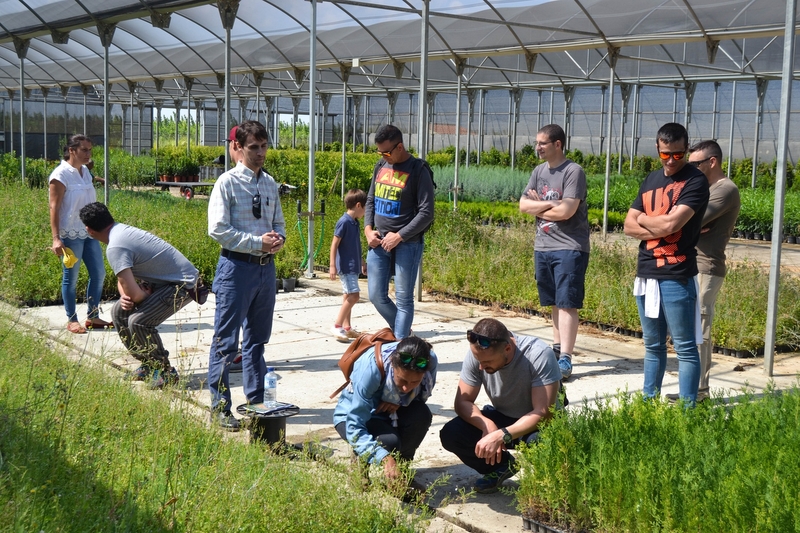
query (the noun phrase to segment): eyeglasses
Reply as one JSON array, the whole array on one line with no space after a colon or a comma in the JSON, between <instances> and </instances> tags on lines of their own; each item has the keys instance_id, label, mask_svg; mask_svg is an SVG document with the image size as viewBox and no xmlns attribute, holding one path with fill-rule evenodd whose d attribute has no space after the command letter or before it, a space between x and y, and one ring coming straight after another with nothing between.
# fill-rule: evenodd
<instances>
[{"instance_id":1,"label":"eyeglasses","mask_svg":"<svg viewBox=\"0 0 800 533\"><path fill-rule=\"evenodd\" d=\"M548 144L550 144L554 141L549 141L541 142L537 141L535 144L538 146L544 146Z\"/></svg>"},{"instance_id":2,"label":"eyeglasses","mask_svg":"<svg viewBox=\"0 0 800 533\"><path fill-rule=\"evenodd\" d=\"M475 333L473 330L467 330L467 338L470 344L476 344L482 349L486 349L492 346L502 342L507 342L507 339L496 339Z\"/></svg>"},{"instance_id":3,"label":"eyeglasses","mask_svg":"<svg viewBox=\"0 0 800 533\"><path fill-rule=\"evenodd\" d=\"M260 219L262 215L261 204L261 198L260 193L256 193L252 200L252 211L253 215L256 219Z\"/></svg>"},{"instance_id":4,"label":"eyeglasses","mask_svg":"<svg viewBox=\"0 0 800 533\"><path fill-rule=\"evenodd\" d=\"M430 361L428 357L404 352L396 352L399 360L402 366L413 369L424 370L428 367Z\"/></svg>"},{"instance_id":5,"label":"eyeglasses","mask_svg":"<svg viewBox=\"0 0 800 533\"><path fill-rule=\"evenodd\" d=\"M702 160L694 161L689 161L689 165L690 164L696 167L699 167L701 164L706 162L713 158L715 156L711 156Z\"/></svg>"},{"instance_id":6,"label":"eyeglasses","mask_svg":"<svg viewBox=\"0 0 800 533\"><path fill-rule=\"evenodd\" d=\"M386 151L376 150L379 155L387 157L390 157L393 151L399 146L400 142L398 142L388 151Z\"/></svg>"},{"instance_id":7,"label":"eyeglasses","mask_svg":"<svg viewBox=\"0 0 800 533\"><path fill-rule=\"evenodd\" d=\"M659 156L663 161L667 161L671 158L676 161L682 160L684 158L686 151L676 152L667 152L659 151Z\"/></svg>"}]
</instances>

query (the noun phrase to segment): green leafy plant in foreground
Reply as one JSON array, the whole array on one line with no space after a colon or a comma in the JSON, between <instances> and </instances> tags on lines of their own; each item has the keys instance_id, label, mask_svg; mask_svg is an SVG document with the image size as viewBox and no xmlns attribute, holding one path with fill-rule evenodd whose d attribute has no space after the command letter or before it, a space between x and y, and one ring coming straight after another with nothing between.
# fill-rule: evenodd
<instances>
[{"instance_id":1,"label":"green leafy plant in foreground","mask_svg":"<svg viewBox=\"0 0 800 533\"><path fill-rule=\"evenodd\" d=\"M767 390L762 399L743 392L734 406L709 401L692 410L670 405L660 400L646 401L639 395L620 394L556 416L540 434L540 442L521 451L522 472L518 494L519 510L533 519L575 531L614 532L776 532L796 531L800 518L800 444L800 390L796 388L782 392Z\"/></svg>"},{"instance_id":2,"label":"green leafy plant in foreground","mask_svg":"<svg viewBox=\"0 0 800 533\"><path fill-rule=\"evenodd\" d=\"M197 410L188 395L158 392L147 395L137 393L134 386L87 364L89 359L70 361L48 348L45 341L27 335L8 316L0 315L0 526L1 531L202 531L360 532L369 531L411 532L423 529L423 518L408 514L397 501L374 487L362 488L360 477L343 465L323 465L304 459L293 460L273 454L264 446L226 438L197 419Z\"/></svg>"}]
</instances>

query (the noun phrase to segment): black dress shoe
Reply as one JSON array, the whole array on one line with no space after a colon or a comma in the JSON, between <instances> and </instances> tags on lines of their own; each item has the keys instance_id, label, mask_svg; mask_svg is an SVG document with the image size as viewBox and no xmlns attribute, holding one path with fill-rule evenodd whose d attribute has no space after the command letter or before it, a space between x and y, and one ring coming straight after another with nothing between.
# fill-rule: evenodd
<instances>
[{"instance_id":1,"label":"black dress shoe","mask_svg":"<svg viewBox=\"0 0 800 533\"><path fill-rule=\"evenodd\" d=\"M211 421L224 430L232 432L238 432L240 429L240 424L239 420L235 418L230 410L224 411L216 411L211 413Z\"/></svg>"}]
</instances>

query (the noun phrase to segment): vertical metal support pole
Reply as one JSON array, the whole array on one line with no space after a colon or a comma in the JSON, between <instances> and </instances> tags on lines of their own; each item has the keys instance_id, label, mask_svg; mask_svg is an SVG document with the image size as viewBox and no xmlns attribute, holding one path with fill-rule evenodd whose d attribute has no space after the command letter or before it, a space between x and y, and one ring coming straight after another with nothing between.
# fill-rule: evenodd
<instances>
[{"instance_id":1,"label":"vertical metal support pole","mask_svg":"<svg viewBox=\"0 0 800 533\"><path fill-rule=\"evenodd\" d=\"M733 140L735 125L736 90L736 81L733 80L732 91L729 133L728 156L728 162L726 176L729 180L731 178L731 174L733 163Z\"/></svg>"},{"instance_id":2,"label":"vertical metal support pole","mask_svg":"<svg viewBox=\"0 0 800 533\"><path fill-rule=\"evenodd\" d=\"M231 87L230 79L231 71L231 30L232 24L226 24L225 45L225 77L224 108L224 122L223 134L226 140L231 128L230 119ZM224 152L225 158L225 170L229 169L231 165L229 150L225 148Z\"/></svg>"},{"instance_id":3,"label":"vertical metal support pole","mask_svg":"<svg viewBox=\"0 0 800 533\"><path fill-rule=\"evenodd\" d=\"M718 133L717 129L718 123L718 116L719 112L718 107L718 96L719 88L721 84L720 82L714 82L714 93L712 111L712 120L711 133L710 138L716 141L718 137Z\"/></svg>"},{"instance_id":4,"label":"vertical metal support pole","mask_svg":"<svg viewBox=\"0 0 800 533\"><path fill-rule=\"evenodd\" d=\"M536 128L537 134L541 127L541 117L542 95L542 91L537 89L537 119Z\"/></svg>"},{"instance_id":5,"label":"vertical metal support pole","mask_svg":"<svg viewBox=\"0 0 800 533\"><path fill-rule=\"evenodd\" d=\"M766 327L764 373L770 378L773 374L774 350L775 346L780 275L781 251L783 232L785 197L787 182L786 168L790 127L791 97L794 67L795 29L795 17L797 6L797 0L786 0L786 20L784 36L783 71L781 79L781 93L775 193L775 207L773 215L773 231L771 245L767 317Z\"/></svg>"},{"instance_id":6,"label":"vertical metal support pole","mask_svg":"<svg viewBox=\"0 0 800 533\"><path fill-rule=\"evenodd\" d=\"M605 84L600 87L601 91L600 130L600 142L599 151L601 154L604 150L604 143L606 138L604 129L605 127L605 113L606 91L608 87ZM609 121L610 123L610 116Z\"/></svg>"},{"instance_id":7,"label":"vertical metal support pole","mask_svg":"<svg viewBox=\"0 0 800 533\"><path fill-rule=\"evenodd\" d=\"M308 147L309 152L308 161L308 209L309 215L308 219L307 250L308 258L305 278L315 278L313 267L314 257L315 234L314 229L315 173L316 129L316 54L317 32L317 0L311 0L312 15L310 40L309 47L310 51L309 66L309 124Z\"/></svg>"},{"instance_id":8,"label":"vertical metal support pole","mask_svg":"<svg viewBox=\"0 0 800 533\"><path fill-rule=\"evenodd\" d=\"M83 98L83 134L88 136L87 121L87 99L88 87L82 86Z\"/></svg>"},{"instance_id":9,"label":"vertical metal support pole","mask_svg":"<svg viewBox=\"0 0 800 533\"><path fill-rule=\"evenodd\" d=\"M342 131L341 164L341 199L344 199L345 192L346 170L346 154L347 132L347 79L343 83L343 91L342 96L343 100L342 105Z\"/></svg>"},{"instance_id":10,"label":"vertical metal support pole","mask_svg":"<svg viewBox=\"0 0 800 533\"><path fill-rule=\"evenodd\" d=\"M363 124L362 126L363 132L362 153L366 153L367 147L367 141L369 133L369 116L370 96L365 94L364 99L364 104L363 108L364 112L363 117Z\"/></svg>"},{"instance_id":11,"label":"vertical metal support pole","mask_svg":"<svg viewBox=\"0 0 800 533\"><path fill-rule=\"evenodd\" d=\"M752 160L751 187L756 188L756 178L758 162L758 153L760 137L760 127L763 120L763 104L769 80L756 78L757 100L756 119L754 135L754 148Z\"/></svg>"},{"instance_id":12,"label":"vertical metal support pole","mask_svg":"<svg viewBox=\"0 0 800 533\"><path fill-rule=\"evenodd\" d=\"M607 141L605 168L604 201L603 215L602 238L605 240L607 236L608 216L608 201L610 182L610 170L613 123L614 85L615 69L616 59L618 56L618 49L609 50L609 64L610 68L609 81L609 101L608 108Z\"/></svg>"},{"instance_id":13,"label":"vertical metal support pole","mask_svg":"<svg viewBox=\"0 0 800 533\"><path fill-rule=\"evenodd\" d=\"M192 129L191 126L191 84L187 88L187 156L190 156L191 136Z\"/></svg>"},{"instance_id":14,"label":"vertical metal support pole","mask_svg":"<svg viewBox=\"0 0 800 533\"><path fill-rule=\"evenodd\" d=\"M25 102L26 98L24 86L24 57L20 57L19 79L20 81L20 150L21 172L21 179L24 184L26 181L26 130L25 126L26 122L25 111Z\"/></svg>"},{"instance_id":15,"label":"vertical metal support pole","mask_svg":"<svg viewBox=\"0 0 800 533\"><path fill-rule=\"evenodd\" d=\"M107 206L109 202L110 164L109 158L110 156L110 126L109 122L110 108L110 103L109 92L110 87L109 80L109 54L110 38L104 44L104 67L103 71L104 75L103 83L104 91L104 111L103 115L104 129L103 128L104 144L104 202Z\"/></svg>"},{"instance_id":16,"label":"vertical metal support pole","mask_svg":"<svg viewBox=\"0 0 800 533\"><path fill-rule=\"evenodd\" d=\"M480 165L481 161L481 157L484 149L484 136L485 114L485 105L486 89L479 89L479 109L478 132L477 160L477 164Z\"/></svg>"},{"instance_id":17,"label":"vertical metal support pole","mask_svg":"<svg viewBox=\"0 0 800 533\"><path fill-rule=\"evenodd\" d=\"M421 27L420 73L419 102L419 119L418 152L420 158L425 159L427 155L427 128L428 122L427 107L428 103L427 92L428 83L429 15L430 0L422 0ZM417 276L415 289L417 301L422 301L422 287L423 263L421 260Z\"/></svg>"},{"instance_id":18,"label":"vertical metal support pole","mask_svg":"<svg viewBox=\"0 0 800 533\"><path fill-rule=\"evenodd\" d=\"M642 86L638 84L634 86L634 98L633 115L630 148L630 170L632 170L634 165L634 161L637 155L638 143L639 109L639 93Z\"/></svg>"},{"instance_id":19,"label":"vertical metal support pole","mask_svg":"<svg viewBox=\"0 0 800 533\"><path fill-rule=\"evenodd\" d=\"M551 88L550 92L549 113L549 120L548 124L552 124L554 119L554 92L555 92L553 88Z\"/></svg>"},{"instance_id":20,"label":"vertical metal support pole","mask_svg":"<svg viewBox=\"0 0 800 533\"><path fill-rule=\"evenodd\" d=\"M130 89L130 118L129 122L130 124L129 147L129 151L132 156L133 154L133 124L134 102L134 89ZM123 131L124 133L124 126ZM124 117L124 111L123 114Z\"/></svg>"},{"instance_id":21,"label":"vertical metal support pole","mask_svg":"<svg viewBox=\"0 0 800 533\"><path fill-rule=\"evenodd\" d=\"M42 87L41 89L43 96L43 142L43 159L47 160L47 98L49 90L45 87Z\"/></svg>"},{"instance_id":22,"label":"vertical metal support pole","mask_svg":"<svg viewBox=\"0 0 800 533\"><path fill-rule=\"evenodd\" d=\"M673 105L672 122L677 122L677 110L678 88L678 84L674 84L673 92L674 90L673 99Z\"/></svg>"},{"instance_id":23,"label":"vertical metal support pole","mask_svg":"<svg viewBox=\"0 0 800 533\"><path fill-rule=\"evenodd\" d=\"M456 119L455 122L455 157L454 174L453 207L454 211L457 210L458 188L458 182L460 163L460 147L461 111L461 95L462 81L461 76L457 71Z\"/></svg>"},{"instance_id":24,"label":"vertical metal support pole","mask_svg":"<svg viewBox=\"0 0 800 533\"><path fill-rule=\"evenodd\" d=\"M13 91L9 89L8 91L9 97L9 107L10 129L10 152L14 153L14 142L13 133L14 129L13 112L13 95L14 95Z\"/></svg>"}]
</instances>

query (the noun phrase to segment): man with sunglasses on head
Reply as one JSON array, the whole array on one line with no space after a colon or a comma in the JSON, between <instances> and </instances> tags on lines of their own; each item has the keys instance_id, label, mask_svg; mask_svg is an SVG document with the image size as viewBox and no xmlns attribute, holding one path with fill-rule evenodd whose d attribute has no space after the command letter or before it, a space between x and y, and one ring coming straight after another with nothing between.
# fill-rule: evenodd
<instances>
[{"instance_id":1,"label":"man with sunglasses on head","mask_svg":"<svg viewBox=\"0 0 800 533\"><path fill-rule=\"evenodd\" d=\"M643 339L645 347L643 394L650 399L660 394L667 358L667 330L670 332L679 363L679 396L691 406L696 401L700 376L700 361L697 346L703 339L698 339L699 321L697 310L697 290L694 278L698 274L696 249L709 199L709 184L703 173L695 166L686 164L686 153L688 149L688 133L682 125L668 122L658 130L656 147L664 168L652 172L645 178L624 222L624 234L640 240L634 290L643 331Z\"/></svg>"},{"instance_id":2,"label":"man with sunglasses on head","mask_svg":"<svg viewBox=\"0 0 800 533\"><path fill-rule=\"evenodd\" d=\"M365 226L364 231L369 249L367 256L368 288L369 298L399 340L410 334L414 311L414 288L424 248L423 235L433 222L434 214L434 185L430 169L424 161L411 155L405 148L401 131L393 125L384 125L376 132L375 140L377 151L382 157L375 167L365 206ZM395 302L388 297L389 281L394 276Z\"/></svg>"},{"instance_id":3,"label":"man with sunglasses on head","mask_svg":"<svg viewBox=\"0 0 800 533\"><path fill-rule=\"evenodd\" d=\"M248 403L261 403L263 399L266 364L262 354L271 334L276 290L274 256L285 243L285 224L276 183L272 177L262 170L268 143L266 129L258 121L245 121L235 130L235 146L231 148L241 155L235 167L218 177L209 199L208 216L208 233L222 248L212 289L216 297L214 329L209 358L208 384L211 395L212 422L229 431L238 431L241 425L231 412L231 395L229 385L230 364L238 354L239 330L243 332L242 353L243 388Z\"/></svg>"},{"instance_id":4,"label":"man with sunglasses on head","mask_svg":"<svg viewBox=\"0 0 800 533\"><path fill-rule=\"evenodd\" d=\"M552 307L553 346L564 379L568 379L573 372L572 360L579 322L578 310L583 306L586 269L589 261L590 241L590 231L588 221L586 177L582 167L566 158L564 152L566 137L562 128L555 124L549 124L540 129L536 138L537 155L545 161L535 168L519 202L520 211L536 217L536 231L534 247L535 276L540 305Z\"/></svg>"},{"instance_id":5,"label":"man with sunglasses on head","mask_svg":"<svg viewBox=\"0 0 800 533\"><path fill-rule=\"evenodd\" d=\"M699 289L698 299L700 307L703 342L699 345L700 365L700 378L697 399L700 403L709 397L709 382L712 353L711 328L714 314L715 302L726 273L725 250L734 229L741 205L739 191L735 183L727 178L721 167L722 159L722 152L718 143L712 140L706 140L691 147L688 162L698 168L706 177L710 188L709 203L702 220L702 227L697 246L698 285ZM668 394L667 398L672 401L678 399L679 395Z\"/></svg>"},{"instance_id":6,"label":"man with sunglasses on head","mask_svg":"<svg viewBox=\"0 0 800 533\"><path fill-rule=\"evenodd\" d=\"M561 381L561 371L552 348L537 337L512 334L501 322L491 317L479 321L467 334L469 349L462 366L455 402L455 410L458 416L444 425L440 432L441 443L445 449L457 455L462 462L482 475L473 485L478 493L495 493L501 484L516 473L515 461L508 451L521 442L531 443L536 441L542 424L551 417L551 410L556 404ZM479 408L475 403L482 385L492 404Z\"/></svg>"},{"instance_id":7,"label":"man with sunglasses on head","mask_svg":"<svg viewBox=\"0 0 800 533\"><path fill-rule=\"evenodd\" d=\"M400 473L397 460L411 461L431 425L432 413L426 403L435 385L437 368L437 359L430 344L416 336L409 336L398 342L386 343L381 346L380 354L375 354L375 347L371 347L355 361L348 386L343 390L334 412L334 426L339 435L350 444L360 459L370 464L382 465L384 474L390 480L397 479ZM377 365L379 355L381 368Z\"/></svg>"}]
</instances>

